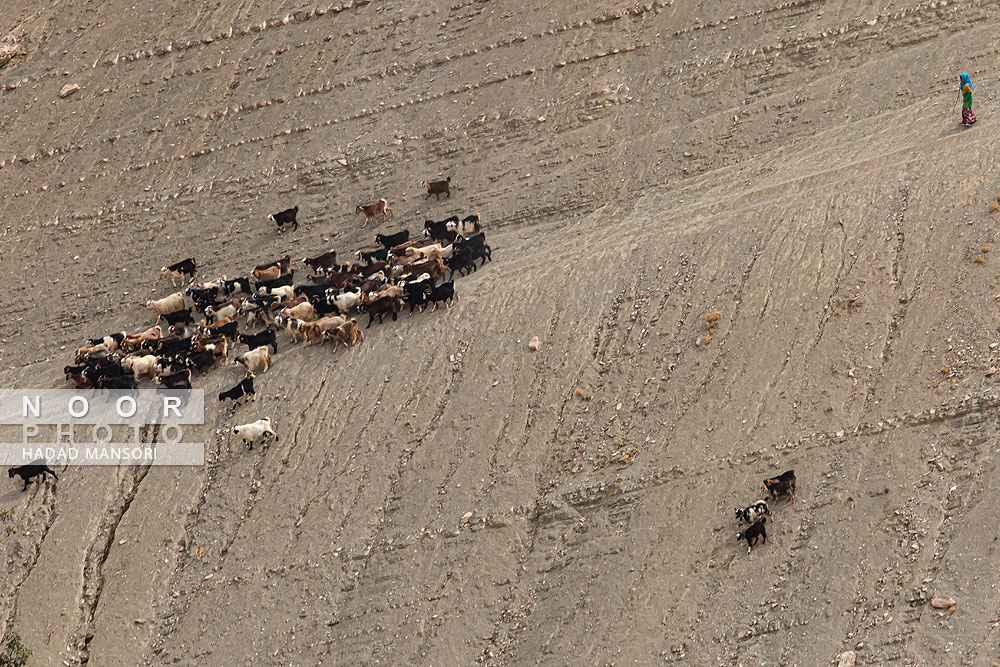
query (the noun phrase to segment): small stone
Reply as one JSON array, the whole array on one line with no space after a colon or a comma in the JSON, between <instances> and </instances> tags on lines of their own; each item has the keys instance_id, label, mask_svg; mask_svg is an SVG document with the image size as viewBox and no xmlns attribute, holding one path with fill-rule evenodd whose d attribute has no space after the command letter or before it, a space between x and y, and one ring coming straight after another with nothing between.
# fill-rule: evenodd
<instances>
[{"instance_id":1,"label":"small stone","mask_svg":"<svg viewBox=\"0 0 1000 667\"><path fill-rule=\"evenodd\" d=\"M956 604L955 599L937 595L933 595L930 601L931 606L937 609L954 609Z\"/></svg>"},{"instance_id":2,"label":"small stone","mask_svg":"<svg viewBox=\"0 0 1000 667\"><path fill-rule=\"evenodd\" d=\"M462 525L467 524L473 515L473 511L468 511L462 516L461 521Z\"/></svg>"},{"instance_id":3,"label":"small stone","mask_svg":"<svg viewBox=\"0 0 1000 667\"><path fill-rule=\"evenodd\" d=\"M530 340L528 344L528 348L533 351L537 351L540 346L540 341L537 336L533 336Z\"/></svg>"},{"instance_id":4,"label":"small stone","mask_svg":"<svg viewBox=\"0 0 1000 667\"><path fill-rule=\"evenodd\" d=\"M72 84L67 84L63 86L59 93L59 98L65 98L80 90L80 86L74 83Z\"/></svg>"},{"instance_id":5,"label":"small stone","mask_svg":"<svg viewBox=\"0 0 1000 667\"><path fill-rule=\"evenodd\" d=\"M348 164L346 159L340 158L341 159L337 159L337 161L341 166L345 166L346 168L347 164Z\"/></svg>"},{"instance_id":6,"label":"small stone","mask_svg":"<svg viewBox=\"0 0 1000 667\"><path fill-rule=\"evenodd\" d=\"M853 667L856 663L856 655L854 651L846 651L840 654L839 659L838 667Z\"/></svg>"}]
</instances>

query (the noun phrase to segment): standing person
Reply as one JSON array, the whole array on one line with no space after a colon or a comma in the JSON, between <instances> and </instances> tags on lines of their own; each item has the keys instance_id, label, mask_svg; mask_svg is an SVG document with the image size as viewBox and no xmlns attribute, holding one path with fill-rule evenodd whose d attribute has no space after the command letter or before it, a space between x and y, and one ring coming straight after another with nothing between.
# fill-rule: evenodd
<instances>
[{"instance_id":1,"label":"standing person","mask_svg":"<svg viewBox=\"0 0 1000 667\"><path fill-rule=\"evenodd\" d=\"M972 94L974 89L972 85L970 76L965 73L960 74L960 91L963 99L962 116L962 121L964 125L969 126L976 122L976 117L972 110Z\"/></svg>"}]
</instances>

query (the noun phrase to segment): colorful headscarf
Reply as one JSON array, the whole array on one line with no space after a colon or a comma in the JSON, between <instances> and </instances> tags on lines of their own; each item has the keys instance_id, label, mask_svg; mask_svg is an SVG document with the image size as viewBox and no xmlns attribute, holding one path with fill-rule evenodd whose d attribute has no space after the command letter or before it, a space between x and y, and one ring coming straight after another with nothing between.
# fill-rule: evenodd
<instances>
[{"instance_id":1,"label":"colorful headscarf","mask_svg":"<svg viewBox=\"0 0 1000 667\"><path fill-rule=\"evenodd\" d=\"M969 75L965 73L960 74L960 78L961 84L960 88L962 92L972 92L974 89L971 83L971 79Z\"/></svg>"}]
</instances>

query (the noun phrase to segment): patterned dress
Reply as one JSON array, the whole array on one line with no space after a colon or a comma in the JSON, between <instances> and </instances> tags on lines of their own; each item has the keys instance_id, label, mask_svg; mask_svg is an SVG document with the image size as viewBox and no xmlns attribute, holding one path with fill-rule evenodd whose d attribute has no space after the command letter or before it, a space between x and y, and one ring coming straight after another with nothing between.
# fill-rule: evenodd
<instances>
[{"instance_id":1,"label":"patterned dress","mask_svg":"<svg viewBox=\"0 0 1000 667\"><path fill-rule=\"evenodd\" d=\"M970 78L968 74L960 74L961 85L960 89L963 97L962 118L963 124L970 125L976 122L976 118L972 110L973 87Z\"/></svg>"}]
</instances>

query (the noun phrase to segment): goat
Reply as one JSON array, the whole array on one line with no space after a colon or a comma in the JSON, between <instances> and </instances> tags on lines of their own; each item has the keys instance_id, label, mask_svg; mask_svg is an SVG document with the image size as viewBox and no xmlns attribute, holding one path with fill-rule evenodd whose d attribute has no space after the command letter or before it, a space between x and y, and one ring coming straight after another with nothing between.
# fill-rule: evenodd
<instances>
[{"instance_id":1,"label":"goat","mask_svg":"<svg viewBox=\"0 0 1000 667\"><path fill-rule=\"evenodd\" d=\"M414 246L422 241L421 239L414 239L389 248L389 252L393 257L398 258L403 257L406 253L407 249Z\"/></svg>"},{"instance_id":2,"label":"goat","mask_svg":"<svg viewBox=\"0 0 1000 667\"><path fill-rule=\"evenodd\" d=\"M408 230L404 229L400 231L392 234L385 235L381 234L375 234L375 242L387 249L392 248L408 241L409 239L409 234Z\"/></svg>"},{"instance_id":3,"label":"goat","mask_svg":"<svg viewBox=\"0 0 1000 667\"><path fill-rule=\"evenodd\" d=\"M106 357L110 350L105 344L101 343L90 347L83 348L79 348L74 351L74 363L81 364L90 359L94 358L95 356Z\"/></svg>"},{"instance_id":4,"label":"goat","mask_svg":"<svg viewBox=\"0 0 1000 667\"><path fill-rule=\"evenodd\" d=\"M469 236L482 230L479 213L475 213L463 219L459 222L448 222L447 229L454 231L463 236Z\"/></svg>"},{"instance_id":5,"label":"goat","mask_svg":"<svg viewBox=\"0 0 1000 667\"><path fill-rule=\"evenodd\" d=\"M387 297L396 298L402 298L403 294L403 289L401 285L395 284L391 284L376 292L367 294L361 303L370 303Z\"/></svg>"},{"instance_id":6,"label":"goat","mask_svg":"<svg viewBox=\"0 0 1000 667\"><path fill-rule=\"evenodd\" d=\"M121 361L121 366L130 370L137 376L148 374L152 380L155 376L155 365L159 362L159 358L154 355L141 355L143 356L127 357Z\"/></svg>"},{"instance_id":7,"label":"goat","mask_svg":"<svg viewBox=\"0 0 1000 667\"><path fill-rule=\"evenodd\" d=\"M206 319L205 325L210 320L216 322L220 322L237 315L239 313L242 302L239 300L233 300L227 303L217 306L213 305L206 308L204 312Z\"/></svg>"},{"instance_id":8,"label":"goat","mask_svg":"<svg viewBox=\"0 0 1000 667\"><path fill-rule=\"evenodd\" d=\"M121 349L127 352L131 351L140 347L143 343L156 340L162 337L162 332L161 327L157 325L152 327L141 333L128 335L122 342Z\"/></svg>"},{"instance_id":9,"label":"goat","mask_svg":"<svg viewBox=\"0 0 1000 667\"><path fill-rule=\"evenodd\" d=\"M245 277L229 280L221 280L221 289L226 296L230 296L238 291L248 294L253 294L250 285L249 278Z\"/></svg>"},{"instance_id":10,"label":"goat","mask_svg":"<svg viewBox=\"0 0 1000 667\"><path fill-rule=\"evenodd\" d=\"M233 427L232 433L243 437L245 444L248 444L251 451L255 441L263 436L272 435L276 443L280 439L272 427L270 418L263 418L254 422Z\"/></svg>"},{"instance_id":11,"label":"goat","mask_svg":"<svg viewBox=\"0 0 1000 667\"><path fill-rule=\"evenodd\" d=\"M286 308L282 309L281 314L290 317L302 320L308 322L315 320L316 316L315 310L312 304L306 301L291 308Z\"/></svg>"},{"instance_id":12,"label":"goat","mask_svg":"<svg viewBox=\"0 0 1000 667\"><path fill-rule=\"evenodd\" d=\"M199 311L203 312L210 306L216 305L219 294L219 288L215 287L202 289L190 287L185 291L190 295L195 306Z\"/></svg>"},{"instance_id":13,"label":"goat","mask_svg":"<svg viewBox=\"0 0 1000 667\"><path fill-rule=\"evenodd\" d=\"M314 271L330 268L336 264L336 251L330 250L312 258L303 258L303 263Z\"/></svg>"},{"instance_id":14,"label":"goat","mask_svg":"<svg viewBox=\"0 0 1000 667\"><path fill-rule=\"evenodd\" d=\"M294 271L285 273L276 278L259 281L255 284L255 289L259 294L263 288L269 292L275 288L293 285L293 279Z\"/></svg>"},{"instance_id":15,"label":"goat","mask_svg":"<svg viewBox=\"0 0 1000 667\"><path fill-rule=\"evenodd\" d=\"M180 388L189 389L192 387L191 382L191 370L188 368L167 374L161 374L156 377L155 382L160 385L168 389L176 389Z\"/></svg>"},{"instance_id":16,"label":"goat","mask_svg":"<svg viewBox=\"0 0 1000 667\"><path fill-rule=\"evenodd\" d=\"M446 307L450 307L452 299L458 300L458 296L454 289L454 281L448 281L432 288L426 299L434 303L432 311L435 311L440 303L446 303Z\"/></svg>"},{"instance_id":17,"label":"goat","mask_svg":"<svg viewBox=\"0 0 1000 667\"><path fill-rule=\"evenodd\" d=\"M406 254L412 256L414 261L421 261L435 259L442 259L442 246L436 243L427 246L419 247L411 247L406 249Z\"/></svg>"},{"instance_id":18,"label":"goat","mask_svg":"<svg viewBox=\"0 0 1000 667\"><path fill-rule=\"evenodd\" d=\"M304 323L300 320L282 315L278 315L274 320L276 325L286 330L293 342L299 342L300 335L299 330L300 325Z\"/></svg>"},{"instance_id":19,"label":"goat","mask_svg":"<svg viewBox=\"0 0 1000 667\"><path fill-rule=\"evenodd\" d=\"M243 380L233 387L219 394L219 402L228 399L237 402L245 396L249 395L255 397L253 382L255 375L249 373Z\"/></svg>"},{"instance_id":20,"label":"goat","mask_svg":"<svg viewBox=\"0 0 1000 667\"><path fill-rule=\"evenodd\" d=\"M123 331L110 334L99 338L89 339L89 344L94 346L103 344L109 351L113 351L117 350L121 343L127 335L127 333Z\"/></svg>"},{"instance_id":21,"label":"goat","mask_svg":"<svg viewBox=\"0 0 1000 667\"><path fill-rule=\"evenodd\" d=\"M771 513L765 500L759 500L754 503L746 507L736 508L735 513L736 519L747 524L752 524L758 519L766 515L770 517Z\"/></svg>"},{"instance_id":22,"label":"goat","mask_svg":"<svg viewBox=\"0 0 1000 667\"><path fill-rule=\"evenodd\" d=\"M767 520L767 516L762 516L759 520L755 522L743 531L738 532L736 537L737 541L745 539L748 545L748 555L751 551L751 547L755 545L759 537L763 539L763 543L766 544L766 533L765 524Z\"/></svg>"},{"instance_id":23,"label":"goat","mask_svg":"<svg viewBox=\"0 0 1000 667\"><path fill-rule=\"evenodd\" d=\"M15 475L21 477L24 484L22 491L27 490L28 484L31 479L37 476L41 477L40 483L45 480L45 474L50 474L55 480L59 480L57 474L51 469L47 465L43 460L39 459L29 464L18 466L10 467L8 471L9 478L13 479Z\"/></svg>"},{"instance_id":24,"label":"goat","mask_svg":"<svg viewBox=\"0 0 1000 667\"><path fill-rule=\"evenodd\" d=\"M158 300L147 300L145 306L153 311L155 315L159 316L168 313L172 313L184 309L184 296L183 292L177 292Z\"/></svg>"},{"instance_id":25,"label":"goat","mask_svg":"<svg viewBox=\"0 0 1000 667\"><path fill-rule=\"evenodd\" d=\"M64 368L64 372L68 381L72 381L77 389L84 388L90 388L94 385L90 380L86 378L84 374L88 366L84 365L78 365L76 366L67 366Z\"/></svg>"},{"instance_id":26,"label":"goat","mask_svg":"<svg viewBox=\"0 0 1000 667\"><path fill-rule=\"evenodd\" d=\"M290 267L290 263L291 259L289 255L286 256L274 261L256 266L254 270L255 272L260 271L265 271L273 267L278 267L279 275L288 271Z\"/></svg>"},{"instance_id":27,"label":"goat","mask_svg":"<svg viewBox=\"0 0 1000 667\"><path fill-rule=\"evenodd\" d=\"M796 487L796 480L794 470L789 470L776 477L768 478L763 480L762 491L768 493L771 498L775 500L779 497L784 496L788 496L793 503Z\"/></svg>"},{"instance_id":28,"label":"goat","mask_svg":"<svg viewBox=\"0 0 1000 667\"><path fill-rule=\"evenodd\" d=\"M423 309L423 305L427 303L427 298L433 287L433 282L430 275L425 273L420 275L417 279L410 281L400 283L404 293L403 296L404 300L410 307L411 314L416 306L421 306L421 312Z\"/></svg>"},{"instance_id":29,"label":"goat","mask_svg":"<svg viewBox=\"0 0 1000 667\"><path fill-rule=\"evenodd\" d=\"M219 362L215 350L215 344L210 344L204 349L192 351L188 356L185 362L187 367L199 371L205 375Z\"/></svg>"},{"instance_id":30,"label":"goat","mask_svg":"<svg viewBox=\"0 0 1000 667\"><path fill-rule=\"evenodd\" d=\"M129 375L117 375L109 377L102 377L97 380L97 388L104 389L136 389L136 382L134 377Z\"/></svg>"},{"instance_id":31,"label":"goat","mask_svg":"<svg viewBox=\"0 0 1000 667\"><path fill-rule=\"evenodd\" d=\"M263 346L269 346L273 348L275 354L277 354L277 348L275 332L270 329L252 335L248 334L238 336L239 342L247 345L250 350Z\"/></svg>"},{"instance_id":32,"label":"goat","mask_svg":"<svg viewBox=\"0 0 1000 667\"><path fill-rule=\"evenodd\" d=\"M326 292L331 286L328 280L324 282L311 285L294 285L294 292L298 298L300 296L305 296L307 300L312 301L320 297L324 297Z\"/></svg>"},{"instance_id":33,"label":"goat","mask_svg":"<svg viewBox=\"0 0 1000 667\"><path fill-rule=\"evenodd\" d=\"M440 199L440 194L446 194L448 199L450 196L450 176L443 180L429 182L425 180L421 182L427 189L426 201L431 195L436 195L436 199Z\"/></svg>"},{"instance_id":34,"label":"goat","mask_svg":"<svg viewBox=\"0 0 1000 667\"><path fill-rule=\"evenodd\" d=\"M454 244L456 250L471 249L477 246L485 245L485 234L481 232L467 237L457 238Z\"/></svg>"},{"instance_id":35,"label":"goat","mask_svg":"<svg viewBox=\"0 0 1000 667\"><path fill-rule=\"evenodd\" d=\"M272 222L276 223L279 233L283 231L285 225L290 223L293 230L297 230L297 218L298 206L296 206L277 213L269 215L268 219Z\"/></svg>"},{"instance_id":36,"label":"goat","mask_svg":"<svg viewBox=\"0 0 1000 667\"><path fill-rule=\"evenodd\" d=\"M172 313L164 313L159 315L158 320L163 320L169 325L174 325L193 322L192 314L190 308L186 308Z\"/></svg>"},{"instance_id":37,"label":"goat","mask_svg":"<svg viewBox=\"0 0 1000 667\"><path fill-rule=\"evenodd\" d=\"M215 357L220 357L228 359L228 353L229 339L223 335L212 341L204 344L200 349L211 351Z\"/></svg>"},{"instance_id":38,"label":"goat","mask_svg":"<svg viewBox=\"0 0 1000 667\"><path fill-rule=\"evenodd\" d=\"M331 339L334 343L334 352L338 349L339 345L343 344L348 347L355 344L357 340L364 341L365 337L363 332L359 327L356 318L352 318L330 331L324 331L321 345Z\"/></svg>"},{"instance_id":39,"label":"goat","mask_svg":"<svg viewBox=\"0 0 1000 667\"><path fill-rule=\"evenodd\" d=\"M445 266L440 259L433 259L421 262L409 264L401 267L403 275L420 275L427 272L435 282L444 276Z\"/></svg>"},{"instance_id":40,"label":"goat","mask_svg":"<svg viewBox=\"0 0 1000 667\"><path fill-rule=\"evenodd\" d=\"M452 257L444 260L444 262L449 271L449 279L453 279L455 273L466 275L477 269L476 268L471 252L467 249L459 249L454 252Z\"/></svg>"},{"instance_id":41,"label":"goat","mask_svg":"<svg viewBox=\"0 0 1000 667\"><path fill-rule=\"evenodd\" d=\"M364 281L360 283L357 287L363 294L377 289L386 282L386 278L384 270L371 275Z\"/></svg>"},{"instance_id":42,"label":"goat","mask_svg":"<svg viewBox=\"0 0 1000 667\"><path fill-rule=\"evenodd\" d=\"M361 305L359 309L369 315L369 321L366 328L370 328L376 316L378 316L380 324L382 323L384 314L391 313L393 321L395 321L400 308L400 299L396 297L386 297L388 298L378 300Z\"/></svg>"},{"instance_id":43,"label":"goat","mask_svg":"<svg viewBox=\"0 0 1000 667\"><path fill-rule=\"evenodd\" d=\"M356 258L365 262L370 265L375 261L386 261L388 254L388 249L382 248L383 249L372 251L366 251L358 250L355 254Z\"/></svg>"},{"instance_id":44,"label":"goat","mask_svg":"<svg viewBox=\"0 0 1000 667\"><path fill-rule=\"evenodd\" d=\"M233 315L220 320L214 324L202 327L199 332L202 337L207 337L212 338L221 335L235 341L239 333L238 323Z\"/></svg>"},{"instance_id":45,"label":"goat","mask_svg":"<svg viewBox=\"0 0 1000 667\"><path fill-rule=\"evenodd\" d=\"M258 281L265 281L277 279L283 274L281 267L276 264L263 269L254 269L252 272L252 276Z\"/></svg>"},{"instance_id":46,"label":"goat","mask_svg":"<svg viewBox=\"0 0 1000 667\"><path fill-rule=\"evenodd\" d=\"M458 236L456 231L447 229L445 223L441 223L439 227L429 228L425 228L424 232L424 236L440 243L453 243Z\"/></svg>"},{"instance_id":47,"label":"goat","mask_svg":"<svg viewBox=\"0 0 1000 667\"><path fill-rule=\"evenodd\" d=\"M294 285L286 285L284 286L269 288L265 288L265 295L274 295L286 299L291 299L294 295Z\"/></svg>"},{"instance_id":48,"label":"goat","mask_svg":"<svg viewBox=\"0 0 1000 667\"><path fill-rule=\"evenodd\" d=\"M152 351L161 355L166 355L185 354L191 348L193 341L192 337L184 338L159 338L153 341Z\"/></svg>"},{"instance_id":49,"label":"goat","mask_svg":"<svg viewBox=\"0 0 1000 667\"><path fill-rule=\"evenodd\" d=\"M331 295L328 289L326 297L327 302L336 306L339 312L346 313L357 306L361 300L361 290L344 292L338 295L336 294Z\"/></svg>"},{"instance_id":50,"label":"goat","mask_svg":"<svg viewBox=\"0 0 1000 667\"><path fill-rule=\"evenodd\" d=\"M260 370L266 372L274 363L272 358L266 346L261 346L245 353L234 358L233 364L242 364L249 374L253 374Z\"/></svg>"},{"instance_id":51,"label":"goat","mask_svg":"<svg viewBox=\"0 0 1000 667\"><path fill-rule=\"evenodd\" d=\"M162 267L161 274L171 274L172 282L176 285L177 280L183 282L186 276L190 276L190 280L193 281L196 271L196 264L194 258L188 258L172 265Z\"/></svg>"},{"instance_id":52,"label":"goat","mask_svg":"<svg viewBox=\"0 0 1000 667\"><path fill-rule=\"evenodd\" d=\"M361 267L357 269L357 273L358 277L363 279L370 275L383 270L388 267L388 262L383 260L375 262L367 266Z\"/></svg>"},{"instance_id":53,"label":"goat","mask_svg":"<svg viewBox=\"0 0 1000 667\"><path fill-rule=\"evenodd\" d=\"M393 211L388 206L387 200L383 198L373 203L365 205L359 205L356 209L356 214L363 213L366 217L364 222L362 228L366 226L369 220L376 220L376 224L378 224L377 218L378 214L382 216L382 222L385 222L387 216L394 216Z\"/></svg>"}]
</instances>

